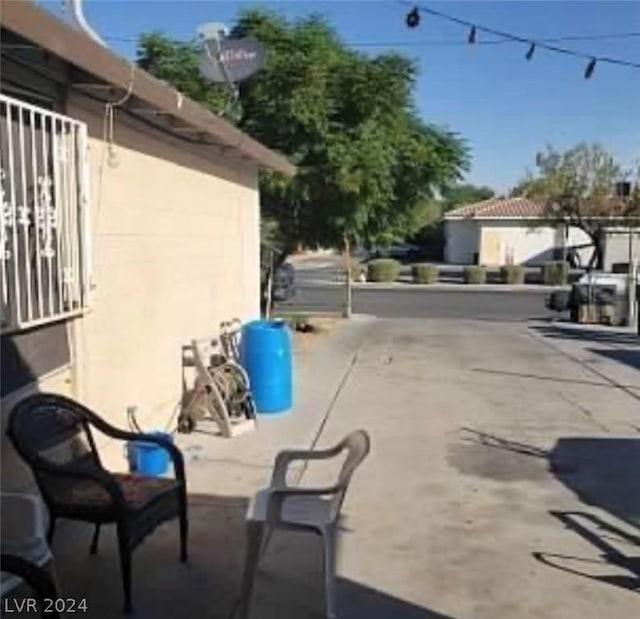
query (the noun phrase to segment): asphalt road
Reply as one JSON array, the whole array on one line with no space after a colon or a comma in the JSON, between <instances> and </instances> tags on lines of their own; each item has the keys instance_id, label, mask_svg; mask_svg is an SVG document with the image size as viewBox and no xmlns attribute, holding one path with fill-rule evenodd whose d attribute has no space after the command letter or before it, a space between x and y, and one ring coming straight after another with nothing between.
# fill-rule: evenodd
<instances>
[{"instance_id":1,"label":"asphalt road","mask_svg":"<svg viewBox=\"0 0 640 619\"><path fill-rule=\"evenodd\" d=\"M405 289L398 288L391 290L375 290L353 289L353 312L372 315L385 318L451 318L508 321L523 321L548 317L549 313L544 306L546 292L533 290L529 291L508 291L503 292L456 289L451 290ZM344 289L340 286L306 286L298 284L295 297L288 302L276 304L276 310L309 312L320 311L339 311L343 308Z\"/></svg>"}]
</instances>

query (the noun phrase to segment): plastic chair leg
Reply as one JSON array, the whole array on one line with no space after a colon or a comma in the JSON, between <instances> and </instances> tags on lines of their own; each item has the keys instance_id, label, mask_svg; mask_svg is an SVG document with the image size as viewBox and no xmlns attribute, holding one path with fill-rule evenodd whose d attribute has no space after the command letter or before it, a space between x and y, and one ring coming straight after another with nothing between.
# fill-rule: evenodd
<instances>
[{"instance_id":1,"label":"plastic chair leg","mask_svg":"<svg viewBox=\"0 0 640 619\"><path fill-rule=\"evenodd\" d=\"M265 525L261 522L253 521L247 521L246 542L246 549L244 571L240 603L240 615L241 619L248 619L251 603L251 599L255 575L260 554Z\"/></svg>"},{"instance_id":2,"label":"plastic chair leg","mask_svg":"<svg viewBox=\"0 0 640 619\"><path fill-rule=\"evenodd\" d=\"M329 528L324 531L322 536L324 548L324 565L325 585L326 607L326 615L328 619L336 619L337 615L336 610L335 580L336 566L336 556L337 552L336 543L336 534L335 529Z\"/></svg>"}]
</instances>

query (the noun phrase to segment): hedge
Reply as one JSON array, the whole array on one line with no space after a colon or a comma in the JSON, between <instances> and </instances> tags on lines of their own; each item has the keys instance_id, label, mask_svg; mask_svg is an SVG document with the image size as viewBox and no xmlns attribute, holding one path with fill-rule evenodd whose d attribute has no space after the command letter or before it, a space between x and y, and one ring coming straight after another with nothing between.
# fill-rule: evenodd
<instances>
[{"instance_id":1,"label":"hedge","mask_svg":"<svg viewBox=\"0 0 640 619\"><path fill-rule=\"evenodd\" d=\"M486 281L486 269L482 266L468 266L464 268L463 275L464 283L469 284L484 284Z\"/></svg>"},{"instance_id":2,"label":"hedge","mask_svg":"<svg viewBox=\"0 0 640 619\"><path fill-rule=\"evenodd\" d=\"M400 272L400 263L393 259L381 258L372 260L367 265L367 281L376 282L392 282L396 280Z\"/></svg>"},{"instance_id":3,"label":"hedge","mask_svg":"<svg viewBox=\"0 0 640 619\"><path fill-rule=\"evenodd\" d=\"M414 283L425 284L432 284L437 282L439 277L439 270L437 266L428 264L416 264L412 266L412 279Z\"/></svg>"},{"instance_id":4,"label":"hedge","mask_svg":"<svg viewBox=\"0 0 640 619\"><path fill-rule=\"evenodd\" d=\"M525 280L525 272L523 267L519 265L508 265L500 267L500 281L504 284L523 284Z\"/></svg>"}]
</instances>

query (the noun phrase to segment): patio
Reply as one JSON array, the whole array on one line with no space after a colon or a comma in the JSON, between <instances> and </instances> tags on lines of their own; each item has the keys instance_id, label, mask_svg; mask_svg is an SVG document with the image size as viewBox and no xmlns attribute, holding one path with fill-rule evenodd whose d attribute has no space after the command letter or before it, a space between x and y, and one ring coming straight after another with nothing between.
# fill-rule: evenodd
<instances>
[{"instance_id":1,"label":"patio","mask_svg":"<svg viewBox=\"0 0 640 619\"><path fill-rule=\"evenodd\" d=\"M460 619L595 619L633 616L637 608L640 487L632 465L640 455L637 414L640 378L636 368L591 351L601 334L532 328L532 324L441 320L365 320L343 325L316 347L300 354L296 411L285 417L262 419L258 432L227 441L200 432L179 438L187 456L190 494L190 564L179 564L177 522L159 528L134 554L134 598L137 617L159 619L188 616L232 619L239 589L244 547L244 514L248 498L268 479L274 454L284 447L329 446L355 427L367 428L372 438L372 454L355 476L343 510L338 599L339 618ZM324 611L320 541L306 535L277 533L257 575L252 618L321 618ZM92 529L68 523L58 531L54 548L64 596L87 599L90 617L120 617L121 592L114 532L105 531L98 557L88 555ZM317 485L330 471L313 466L296 469L304 485ZM638 351L637 342L620 336L607 343L617 350Z\"/></svg>"}]
</instances>

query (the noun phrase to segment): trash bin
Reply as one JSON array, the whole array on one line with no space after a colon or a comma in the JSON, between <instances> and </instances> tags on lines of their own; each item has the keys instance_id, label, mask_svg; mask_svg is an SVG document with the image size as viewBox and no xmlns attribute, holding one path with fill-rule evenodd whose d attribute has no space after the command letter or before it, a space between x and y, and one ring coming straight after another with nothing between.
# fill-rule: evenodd
<instances>
[{"instance_id":1,"label":"trash bin","mask_svg":"<svg viewBox=\"0 0 640 619\"><path fill-rule=\"evenodd\" d=\"M292 408L292 353L290 332L288 326L282 321L257 320L243 326L241 341L241 363L248 374L251 391L258 413L277 413Z\"/></svg>"}]
</instances>

